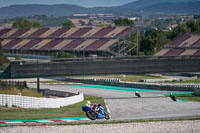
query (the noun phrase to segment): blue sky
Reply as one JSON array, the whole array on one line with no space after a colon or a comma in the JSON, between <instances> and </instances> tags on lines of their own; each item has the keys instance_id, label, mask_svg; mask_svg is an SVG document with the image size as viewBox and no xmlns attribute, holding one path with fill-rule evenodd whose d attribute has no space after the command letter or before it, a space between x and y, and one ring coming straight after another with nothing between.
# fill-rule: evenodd
<instances>
[{"instance_id":1,"label":"blue sky","mask_svg":"<svg viewBox=\"0 0 200 133\"><path fill-rule=\"evenodd\" d=\"M115 6L122 5L133 1L137 1L135 0L0 0L0 7L16 4L74 4L86 7L105 6Z\"/></svg>"}]
</instances>

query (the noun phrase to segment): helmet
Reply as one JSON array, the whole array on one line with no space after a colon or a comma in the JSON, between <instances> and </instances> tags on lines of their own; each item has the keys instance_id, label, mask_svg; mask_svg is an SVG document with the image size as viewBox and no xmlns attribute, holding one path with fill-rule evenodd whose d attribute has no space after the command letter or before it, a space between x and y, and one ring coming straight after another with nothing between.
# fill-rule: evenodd
<instances>
[{"instance_id":1,"label":"helmet","mask_svg":"<svg viewBox=\"0 0 200 133\"><path fill-rule=\"evenodd\" d=\"M135 91L135 93L140 93L137 91Z\"/></svg>"},{"instance_id":2,"label":"helmet","mask_svg":"<svg viewBox=\"0 0 200 133\"><path fill-rule=\"evenodd\" d=\"M89 102L88 100L86 104L91 104L90 100Z\"/></svg>"}]
</instances>

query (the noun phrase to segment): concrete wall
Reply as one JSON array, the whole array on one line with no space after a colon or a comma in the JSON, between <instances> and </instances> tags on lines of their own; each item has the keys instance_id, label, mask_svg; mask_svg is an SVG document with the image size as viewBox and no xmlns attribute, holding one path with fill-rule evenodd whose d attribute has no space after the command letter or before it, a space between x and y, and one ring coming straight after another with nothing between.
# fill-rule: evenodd
<instances>
[{"instance_id":1,"label":"concrete wall","mask_svg":"<svg viewBox=\"0 0 200 133\"><path fill-rule=\"evenodd\" d=\"M11 63L11 77L16 78L28 78L35 77L56 76L60 76L81 75L88 75L109 74L136 74L157 73L164 73L185 72L199 72L200 70L200 60L198 59L134 59L128 60L124 59L122 60L118 60L96 61L80 61L75 62L71 61L67 62L56 62L38 63L34 62L32 63Z\"/></svg>"},{"instance_id":2,"label":"concrete wall","mask_svg":"<svg viewBox=\"0 0 200 133\"><path fill-rule=\"evenodd\" d=\"M72 97L60 98L43 98L29 97L25 96L11 95L0 94L0 106L6 106L10 107L14 106L22 108L32 108L36 109L43 108L59 108L63 106L66 106L74 104L80 102L84 100L84 97L82 93L78 94L80 95L70 96Z\"/></svg>"}]
</instances>

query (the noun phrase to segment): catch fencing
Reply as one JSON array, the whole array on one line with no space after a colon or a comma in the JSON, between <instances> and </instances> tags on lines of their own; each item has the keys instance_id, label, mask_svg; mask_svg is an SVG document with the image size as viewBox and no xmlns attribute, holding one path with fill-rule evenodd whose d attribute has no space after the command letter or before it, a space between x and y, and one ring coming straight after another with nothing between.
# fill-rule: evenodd
<instances>
[{"instance_id":1,"label":"catch fencing","mask_svg":"<svg viewBox=\"0 0 200 133\"><path fill-rule=\"evenodd\" d=\"M18 81L14 81L8 80L9 81L4 80L0 80L0 89L13 89L11 88L23 89L27 87L27 85L25 81L23 82Z\"/></svg>"}]
</instances>

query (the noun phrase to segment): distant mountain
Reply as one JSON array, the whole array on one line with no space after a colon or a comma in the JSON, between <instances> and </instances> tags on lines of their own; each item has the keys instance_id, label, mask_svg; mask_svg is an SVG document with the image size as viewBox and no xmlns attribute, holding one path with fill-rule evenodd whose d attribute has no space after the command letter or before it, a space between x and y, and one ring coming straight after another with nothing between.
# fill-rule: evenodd
<instances>
[{"instance_id":1,"label":"distant mountain","mask_svg":"<svg viewBox=\"0 0 200 133\"><path fill-rule=\"evenodd\" d=\"M131 2L124 5L123 6L123 7L135 9L138 9L150 6L161 3L179 3L186 2L199 1L197 0L136 0L138 1Z\"/></svg>"},{"instance_id":2,"label":"distant mountain","mask_svg":"<svg viewBox=\"0 0 200 133\"><path fill-rule=\"evenodd\" d=\"M141 13L146 15L162 13L167 14L200 14L200 1L195 1L197 2L191 2L175 3L163 3L157 4L150 6L138 9L138 13Z\"/></svg>"},{"instance_id":3,"label":"distant mountain","mask_svg":"<svg viewBox=\"0 0 200 133\"><path fill-rule=\"evenodd\" d=\"M29 4L27 5L14 5L0 8L0 19L3 18L11 18L24 16L39 15L46 15L51 16L49 15L58 16L69 16L75 14L81 14L85 13L92 14L103 13L124 14L137 14L148 15L157 13L176 14L190 14L194 13L196 14L200 14L200 0L148 0L139 0L121 6L113 7L101 7L87 8L75 5L64 4L54 5Z\"/></svg>"},{"instance_id":4,"label":"distant mountain","mask_svg":"<svg viewBox=\"0 0 200 133\"><path fill-rule=\"evenodd\" d=\"M45 15L62 16L66 16L71 15L75 13L84 13L88 9L80 6L74 5L63 4L55 5L51 5L33 4L28 4L26 5L14 5L0 8L0 18L8 18L24 16L39 15Z\"/></svg>"}]
</instances>

